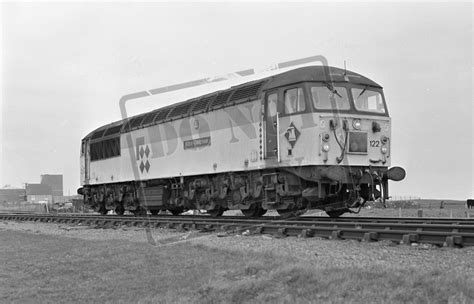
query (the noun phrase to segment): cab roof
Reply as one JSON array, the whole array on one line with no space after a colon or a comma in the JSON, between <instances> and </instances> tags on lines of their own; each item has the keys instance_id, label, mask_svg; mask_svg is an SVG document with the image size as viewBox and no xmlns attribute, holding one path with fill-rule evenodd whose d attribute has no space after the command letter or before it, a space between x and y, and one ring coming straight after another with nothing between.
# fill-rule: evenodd
<instances>
[{"instance_id":1,"label":"cab roof","mask_svg":"<svg viewBox=\"0 0 474 304\"><path fill-rule=\"evenodd\" d=\"M296 69L272 76L267 78L268 81L264 88L266 90L289 85L294 83L303 82L344 82L363 85L367 85L375 87L382 88L379 84L366 77L351 71L329 66L310 66Z\"/></svg>"}]
</instances>

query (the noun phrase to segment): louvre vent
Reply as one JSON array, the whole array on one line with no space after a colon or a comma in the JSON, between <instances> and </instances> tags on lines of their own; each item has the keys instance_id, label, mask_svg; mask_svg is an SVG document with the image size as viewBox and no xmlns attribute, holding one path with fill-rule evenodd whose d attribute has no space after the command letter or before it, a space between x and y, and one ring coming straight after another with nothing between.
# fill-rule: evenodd
<instances>
[{"instance_id":1,"label":"louvre vent","mask_svg":"<svg viewBox=\"0 0 474 304\"><path fill-rule=\"evenodd\" d=\"M259 90L263 83L263 81L255 83L236 89L230 100L231 101L236 101L242 99L247 99L258 96L257 95Z\"/></svg>"},{"instance_id":2,"label":"louvre vent","mask_svg":"<svg viewBox=\"0 0 474 304\"><path fill-rule=\"evenodd\" d=\"M122 132L129 132L138 127L144 115L143 115L141 116L140 116L128 119L124 125L122 129Z\"/></svg>"},{"instance_id":3,"label":"louvre vent","mask_svg":"<svg viewBox=\"0 0 474 304\"><path fill-rule=\"evenodd\" d=\"M152 111L154 112L151 112L147 114L146 115L144 119L141 124L141 126L145 126L150 124L154 122L155 115L159 112L155 111Z\"/></svg>"},{"instance_id":4,"label":"louvre vent","mask_svg":"<svg viewBox=\"0 0 474 304\"><path fill-rule=\"evenodd\" d=\"M234 87L220 92L189 100L175 106L170 106L166 108L158 109L123 121L123 125L116 125L105 130L100 130L94 133L91 138L94 139L116 134L120 132L129 132L140 127L147 127L153 124L160 123L168 119L176 119L199 113L210 111L224 107L232 103L249 101L258 96L259 91L265 81L259 81L250 84Z\"/></svg>"},{"instance_id":5,"label":"louvre vent","mask_svg":"<svg viewBox=\"0 0 474 304\"><path fill-rule=\"evenodd\" d=\"M136 117L132 119L130 125L132 129L135 129L139 127L142 121L143 120L145 115L141 115L141 116Z\"/></svg>"},{"instance_id":6,"label":"louvre vent","mask_svg":"<svg viewBox=\"0 0 474 304\"><path fill-rule=\"evenodd\" d=\"M120 132L122 128L122 124L112 127L108 128L105 132L103 136L107 136L112 135L119 133L120 133Z\"/></svg>"},{"instance_id":7,"label":"louvre vent","mask_svg":"<svg viewBox=\"0 0 474 304\"><path fill-rule=\"evenodd\" d=\"M155 123L161 121L165 120L168 115L168 113L169 113L171 109L170 108L166 108L166 109L161 110L157 115L155 118Z\"/></svg>"},{"instance_id":8,"label":"louvre vent","mask_svg":"<svg viewBox=\"0 0 474 304\"><path fill-rule=\"evenodd\" d=\"M209 103L214 99L216 95L210 95L212 96L207 96L200 99L194 102L194 106L192 110L192 112L197 112L206 111L208 108Z\"/></svg>"},{"instance_id":9,"label":"louvre vent","mask_svg":"<svg viewBox=\"0 0 474 304\"><path fill-rule=\"evenodd\" d=\"M96 132L92 134L91 139L93 140L99 138L101 138L102 137L105 130L104 129L102 130L96 131Z\"/></svg>"},{"instance_id":10,"label":"louvre vent","mask_svg":"<svg viewBox=\"0 0 474 304\"><path fill-rule=\"evenodd\" d=\"M193 103L187 102L186 103L179 105L173 108L169 116L167 117L171 118L175 118L183 116L188 114L190 108L192 104Z\"/></svg>"},{"instance_id":11,"label":"louvre vent","mask_svg":"<svg viewBox=\"0 0 474 304\"><path fill-rule=\"evenodd\" d=\"M122 132L130 132L131 130L131 119L128 119L128 121L127 119L123 125Z\"/></svg>"},{"instance_id":12,"label":"louvre vent","mask_svg":"<svg viewBox=\"0 0 474 304\"><path fill-rule=\"evenodd\" d=\"M212 104L212 108L220 107L226 103L233 91L234 90L227 90L218 94L216 98Z\"/></svg>"}]
</instances>

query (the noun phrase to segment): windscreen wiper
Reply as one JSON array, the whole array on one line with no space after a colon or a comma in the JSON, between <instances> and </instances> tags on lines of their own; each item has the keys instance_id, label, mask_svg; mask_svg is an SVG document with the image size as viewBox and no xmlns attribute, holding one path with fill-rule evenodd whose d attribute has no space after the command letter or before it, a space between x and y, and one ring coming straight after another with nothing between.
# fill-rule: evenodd
<instances>
[{"instance_id":1,"label":"windscreen wiper","mask_svg":"<svg viewBox=\"0 0 474 304\"><path fill-rule=\"evenodd\" d=\"M335 89L334 88L330 83L324 82L324 83L328 89L329 89L331 93L335 94L341 98L342 98L342 94L341 96L338 91Z\"/></svg>"},{"instance_id":2,"label":"windscreen wiper","mask_svg":"<svg viewBox=\"0 0 474 304\"><path fill-rule=\"evenodd\" d=\"M367 90L368 86L367 84L365 87L358 96L357 99Z\"/></svg>"}]
</instances>

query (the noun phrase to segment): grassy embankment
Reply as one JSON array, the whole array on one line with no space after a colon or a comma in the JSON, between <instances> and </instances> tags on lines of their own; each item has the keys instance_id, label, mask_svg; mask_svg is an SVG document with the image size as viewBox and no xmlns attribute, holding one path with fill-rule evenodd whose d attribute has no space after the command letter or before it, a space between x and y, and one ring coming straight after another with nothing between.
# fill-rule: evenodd
<instances>
[{"instance_id":1,"label":"grassy embankment","mask_svg":"<svg viewBox=\"0 0 474 304\"><path fill-rule=\"evenodd\" d=\"M1 231L0 236L0 302L6 303L15 302L100 302L183 303L194 302L201 303L242 302L291 303L325 302L338 303L379 303L384 302L445 303L449 300L456 302L474 298L474 287L470 281L452 274L448 275L439 270L430 270L407 268L386 268L376 265L364 269L357 267L338 268L330 265L303 264L297 260L274 255L270 252L262 253L211 248L198 244L185 243L165 246L125 241L94 241L21 232Z\"/></svg>"}]
</instances>

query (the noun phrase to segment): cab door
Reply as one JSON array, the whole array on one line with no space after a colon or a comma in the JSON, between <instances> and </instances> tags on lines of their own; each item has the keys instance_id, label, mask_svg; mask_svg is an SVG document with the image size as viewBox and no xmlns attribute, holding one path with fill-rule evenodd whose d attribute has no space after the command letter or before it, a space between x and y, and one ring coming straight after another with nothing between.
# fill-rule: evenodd
<instances>
[{"instance_id":1,"label":"cab door","mask_svg":"<svg viewBox=\"0 0 474 304\"><path fill-rule=\"evenodd\" d=\"M85 140L83 144L84 144L84 184L89 184L90 174L90 140L89 138Z\"/></svg>"},{"instance_id":2,"label":"cab door","mask_svg":"<svg viewBox=\"0 0 474 304\"><path fill-rule=\"evenodd\" d=\"M265 105L265 159L276 159L278 155L278 95L278 91L271 91L266 94Z\"/></svg>"}]
</instances>

